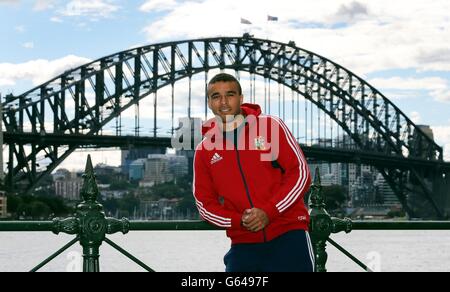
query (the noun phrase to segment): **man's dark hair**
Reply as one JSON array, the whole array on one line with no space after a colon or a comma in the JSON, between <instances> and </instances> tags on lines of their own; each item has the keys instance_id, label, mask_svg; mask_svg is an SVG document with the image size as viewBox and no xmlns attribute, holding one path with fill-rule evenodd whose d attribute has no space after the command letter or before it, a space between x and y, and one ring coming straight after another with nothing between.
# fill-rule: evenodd
<instances>
[{"instance_id":1,"label":"man's dark hair","mask_svg":"<svg viewBox=\"0 0 450 292\"><path fill-rule=\"evenodd\" d=\"M239 95L242 95L242 88L240 82L233 76L229 74L225 73L220 73L212 78L209 82L208 85L209 86L218 82L236 82L238 86L239 91Z\"/></svg>"}]
</instances>

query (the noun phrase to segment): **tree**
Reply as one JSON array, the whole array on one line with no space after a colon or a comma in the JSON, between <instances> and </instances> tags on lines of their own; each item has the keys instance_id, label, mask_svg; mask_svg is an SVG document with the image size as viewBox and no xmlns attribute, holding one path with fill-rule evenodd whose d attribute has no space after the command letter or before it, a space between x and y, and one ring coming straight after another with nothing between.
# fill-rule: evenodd
<instances>
[{"instance_id":1,"label":"tree","mask_svg":"<svg viewBox=\"0 0 450 292\"><path fill-rule=\"evenodd\" d=\"M344 205L348 199L344 187L336 185L331 185L333 186L323 187L323 189L322 189L326 204L326 208L330 211L342 209Z\"/></svg>"},{"instance_id":2,"label":"tree","mask_svg":"<svg viewBox=\"0 0 450 292\"><path fill-rule=\"evenodd\" d=\"M151 189L151 193L157 197L160 198L164 198L169 199L178 198L183 196L183 192L180 188L180 186L176 185L173 183L162 183L164 184L159 184L152 187Z\"/></svg>"},{"instance_id":3,"label":"tree","mask_svg":"<svg viewBox=\"0 0 450 292\"><path fill-rule=\"evenodd\" d=\"M55 216L64 216L68 214L73 212L73 209L67 206L62 199L63 198L46 196L47 197L42 197L38 200L47 205Z\"/></svg>"},{"instance_id":4,"label":"tree","mask_svg":"<svg viewBox=\"0 0 450 292\"><path fill-rule=\"evenodd\" d=\"M125 213L124 211L128 212L128 214L133 214L135 209L138 209L140 205L140 200L136 198L133 194L126 194L122 199L118 201L119 209L121 212Z\"/></svg>"},{"instance_id":5,"label":"tree","mask_svg":"<svg viewBox=\"0 0 450 292\"><path fill-rule=\"evenodd\" d=\"M104 207L106 213L112 216L112 214L116 214L116 213L119 208L119 202L118 200L114 198L111 198L104 201L100 201Z\"/></svg>"},{"instance_id":6,"label":"tree","mask_svg":"<svg viewBox=\"0 0 450 292\"><path fill-rule=\"evenodd\" d=\"M96 179L97 183L102 184L112 184L116 181L112 176L103 174L96 174Z\"/></svg>"},{"instance_id":7,"label":"tree","mask_svg":"<svg viewBox=\"0 0 450 292\"><path fill-rule=\"evenodd\" d=\"M26 217L36 219L49 218L50 215L63 217L68 215L73 212L73 209L65 205L64 201L60 198L47 196L45 197L23 196L14 195L10 195L8 198L8 212L15 218Z\"/></svg>"},{"instance_id":8,"label":"tree","mask_svg":"<svg viewBox=\"0 0 450 292\"><path fill-rule=\"evenodd\" d=\"M34 202L30 204L29 209L30 207L30 216L34 219L48 219L51 213L51 210L49 206L42 202L38 201L34 201Z\"/></svg>"},{"instance_id":9,"label":"tree","mask_svg":"<svg viewBox=\"0 0 450 292\"><path fill-rule=\"evenodd\" d=\"M21 204L23 204L23 200L20 196L14 195L8 195L7 198L7 203L8 201L7 208L8 213L12 214L16 214L18 209Z\"/></svg>"},{"instance_id":10,"label":"tree","mask_svg":"<svg viewBox=\"0 0 450 292\"><path fill-rule=\"evenodd\" d=\"M119 180L117 181L113 181L110 186L110 190L128 190L132 188L132 185L128 182L124 180Z\"/></svg>"},{"instance_id":11,"label":"tree","mask_svg":"<svg viewBox=\"0 0 450 292\"><path fill-rule=\"evenodd\" d=\"M396 218L402 218L406 217L406 213L403 209L399 208L390 208L392 209L388 212L387 217L391 219Z\"/></svg>"},{"instance_id":12,"label":"tree","mask_svg":"<svg viewBox=\"0 0 450 292\"><path fill-rule=\"evenodd\" d=\"M189 196L191 197L184 197L178 202L177 207L178 211L182 212L183 213L187 211L188 209L191 213L195 213L198 212L196 206L195 201L193 196Z\"/></svg>"}]
</instances>

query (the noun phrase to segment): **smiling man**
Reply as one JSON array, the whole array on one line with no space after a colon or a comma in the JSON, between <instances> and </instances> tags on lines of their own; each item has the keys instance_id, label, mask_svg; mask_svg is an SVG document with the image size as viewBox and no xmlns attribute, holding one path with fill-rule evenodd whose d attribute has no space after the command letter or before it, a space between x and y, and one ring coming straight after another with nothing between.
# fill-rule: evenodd
<instances>
[{"instance_id":1,"label":"smiling man","mask_svg":"<svg viewBox=\"0 0 450 292\"><path fill-rule=\"evenodd\" d=\"M233 244L224 259L227 272L258 272L297 271L310 272L314 270L314 257L308 233L309 215L303 199L310 186L311 176L304 156L295 139L286 126L279 118L262 115L259 105L243 103L242 89L237 79L230 75L222 73L213 78L208 85L208 105L216 117L206 123L203 128L204 140L197 147L194 160L194 174L193 191L198 209L203 219L215 225L226 229ZM273 159L262 159L267 156Z\"/></svg>"}]
</instances>

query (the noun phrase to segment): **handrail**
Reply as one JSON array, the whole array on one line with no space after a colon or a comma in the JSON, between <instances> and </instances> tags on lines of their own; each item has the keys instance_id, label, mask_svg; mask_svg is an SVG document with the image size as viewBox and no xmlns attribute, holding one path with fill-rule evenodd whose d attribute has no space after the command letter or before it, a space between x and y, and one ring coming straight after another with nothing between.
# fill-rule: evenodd
<instances>
[{"instance_id":1,"label":"handrail","mask_svg":"<svg viewBox=\"0 0 450 292\"><path fill-rule=\"evenodd\" d=\"M366 221L352 221L353 226L351 231L379 231L383 230L387 231L404 230L450 230L450 221ZM204 221L198 220L190 220L188 221L130 221L129 231L215 231L223 231L223 229L214 226ZM42 231L52 232L54 223L51 221L0 221L0 232L44 232Z\"/></svg>"},{"instance_id":2,"label":"handrail","mask_svg":"<svg viewBox=\"0 0 450 292\"><path fill-rule=\"evenodd\" d=\"M353 221L352 226L352 230L450 230L450 221L388 221Z\"/></svg>"},{"instance_id":3,"label":"handrail","mask_svg":"<svg viewBox=\"0 0 450 292\"><path fill-rule=\"evenodd\" d=\"M52 232L53 230L53 222L51 221L0 221L0 232L34 232L41 231L41 232L45 231Z\"/></svg>"}]
</instances>

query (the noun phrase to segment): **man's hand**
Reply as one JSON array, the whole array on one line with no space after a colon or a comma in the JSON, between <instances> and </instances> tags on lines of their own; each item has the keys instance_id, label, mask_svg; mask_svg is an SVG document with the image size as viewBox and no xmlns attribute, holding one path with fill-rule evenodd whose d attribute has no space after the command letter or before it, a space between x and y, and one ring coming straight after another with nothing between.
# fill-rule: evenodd
<instances>
[{"instance_id":1,"label":"man's hand","mask_svg":"<svg viewBox=\"0 0 450 292\"><path fill-rule=\"evenodd\" d=\"M242 218L243 227L252 232L258 232L264 229L269 223L269 219L267 215L263 210L255 208L251 209L249 209L245 210L243 215Z\"/></svg>"}]
</instances>

